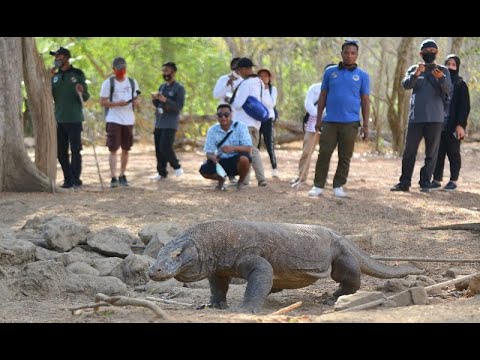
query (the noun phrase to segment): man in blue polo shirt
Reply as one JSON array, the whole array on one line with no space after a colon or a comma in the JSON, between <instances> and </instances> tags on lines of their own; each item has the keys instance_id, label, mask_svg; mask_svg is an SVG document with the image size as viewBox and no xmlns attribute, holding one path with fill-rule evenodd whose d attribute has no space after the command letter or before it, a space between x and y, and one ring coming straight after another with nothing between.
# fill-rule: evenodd
<instances>
[{"instance_id":1,"label":"man in blue polo shirt","mask_svg":"<svg viewBox=\"0 0 480 360\"><path fill-rule=\"evenodd\" d=\"M360 124L360 108L362 113L363 122L362 135L364 141L368 136L368 125L370 101L369 96L369 75L357 66L356 62L358 55L358 42L353 40L346 40L342 47L342 62L337 66L328 67L324 74L318 104L317 114L322 114L326 106L326 116L317 118L316 130L323 132L320 141L320 150L316 164L314 184L308 195L318 197L323 193L328 173L331 156L338 143L338 163L333 182L333 190L336 197L346 197L342 185L346 184L349 171L350 161L353 154L355 140Z\"/></svg>"},{"instance_id":2,"label":"man in blue polo shirt","mask_svg":"<svg viewBox=\"0 0 480 360\"><path fill-rule=\"evenodd\" d=\"M241 122L232 122L232 107L228 104L220 104L217 109L218 123L208 129L204 150L206 152L207 160L199 169L200 174L205 178L218 181L216 188L218 190L225 190L224 183L226 178L217 173L216 166L218 162L223 168L229 177L239 175L239 179L237 183L237 189L240 190L244 185L244 180L250 169L250 165L252 161L251 153L252 149L252 142L247 125Z\"/></svg>"}]
</instances>

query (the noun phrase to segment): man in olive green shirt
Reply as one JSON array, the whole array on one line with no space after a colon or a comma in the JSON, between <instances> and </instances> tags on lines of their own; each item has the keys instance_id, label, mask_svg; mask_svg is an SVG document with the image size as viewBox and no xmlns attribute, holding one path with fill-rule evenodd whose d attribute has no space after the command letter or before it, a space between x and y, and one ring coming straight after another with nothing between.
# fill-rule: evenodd
<instances>
[{"instance_id":1,"label":"man in olive green shirt","mask_svg":"<svg viewBox=\"0 0 480 360\"><path fill-rule=\"evenodd\" d=\"M81 133L83 129L82 124L84 118L79 93L85 102L90 96L83 71L70 65L69 60L71 56L70 50L61 47L55 51L50 51L51 55L55 56L54 66L51 70L52 76L52 92L55 105L55 116L57 123L57 155L63 171L64 177L64 182L62 188L80 187L83 183L80 179L82 163L80 150L82 150ZM71 162L68 154L69 146L71 153Z\"/></svg>"}]
</instances>

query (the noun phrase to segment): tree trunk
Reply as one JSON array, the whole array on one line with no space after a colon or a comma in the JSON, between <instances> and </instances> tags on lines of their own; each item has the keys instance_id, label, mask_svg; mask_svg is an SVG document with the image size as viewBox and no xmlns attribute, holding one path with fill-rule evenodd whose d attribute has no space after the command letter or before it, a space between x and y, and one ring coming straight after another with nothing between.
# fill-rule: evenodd
<instances>
[{"instance_id":1,"label":"tree trunk","mask_svg":"<svg viewBox=\"0 0 480 360\"><path fill-rule=\"evenodd\" d=\"M453 37L452 40L451 49L450 53L454 54L459 55L462 45L463 45L464 37Z\"/></svg>"},{"instance_id":2,"label":"tree trunk","mask_svg":"<svg viewBox=\"0 0 480 360\"><path fill-rule=\"evenodd\" d=\"M9 37L0 37L0 191L52 191L55 184L34 165L28 156L23 143L23 128L21 116L21 105L22 99L21 92L22 70L22 41L20 37L15 38Z\"/></svg>"},{"instance_id":3,"label":"tree trunk","mask_svg":"<svg viewBox=\"0 0 480 360\"><path fill-rule=\"evenodd\" d=\"M383 82L383 75L385 70L386 56L386 43L384 38L381 38L380 41L381 53L379 67L375 82L375 97L374 104L373 108L375 109L374 114L374 121L376 133L375 136L375 141L376 151L380 152L381 148L381 144L383 125L383 121L381 113L380 106L381 90Z\"/></svg>"},{"instance_id":4,"label":"tree trunk","mask_svg":"<svg viewBox=\"0 0 480 360\"><path fill-rule=\"evenodd\" d=\"M391 96L388 97L388 109L387 114L388 120L392 133L392 147L394 151L402 152L404 144L406 124L407 124L408 102L410 91L405 91L402 86L401 82L406 72L408 65L408 60L411 47L414 37L403 37L397 50L397 63L394 76Z\"/></svg>"},{"instance_id":5,"label":"tree trunk","mask_svg":"<svg viewBox=\"0 0 480 360\"><path fill-rule=\"evenodd\" d=\"M56 164L57 154L56 123L53 112L53 99L52 95L50 75L37 51L35 39L30 38L22 38L23 58L23 71L30 113L31 113L35 138L35 164L37 168L55 182L57 170Z\"/></svg>"}]
</instances>

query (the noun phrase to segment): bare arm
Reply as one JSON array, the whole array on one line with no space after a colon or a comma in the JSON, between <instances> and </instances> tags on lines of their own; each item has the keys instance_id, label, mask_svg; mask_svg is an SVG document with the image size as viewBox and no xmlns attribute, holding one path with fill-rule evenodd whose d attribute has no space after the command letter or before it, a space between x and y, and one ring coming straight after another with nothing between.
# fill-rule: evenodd
<instances>
[{"instance_id":1,"label":"bare arm","mask_svg":"<svg viewBox=\"0 0 480 360\"><path fill-rule=\"evenodd\" d=\"M320 128L321 129L323 122L322 116L318 116L318 114L322 114L324 109L326 105L327 92L326 90L322 90L319 97L317 107L317 120L315 128L318 132L321 132Z\"/></svg>"}]
</instances>

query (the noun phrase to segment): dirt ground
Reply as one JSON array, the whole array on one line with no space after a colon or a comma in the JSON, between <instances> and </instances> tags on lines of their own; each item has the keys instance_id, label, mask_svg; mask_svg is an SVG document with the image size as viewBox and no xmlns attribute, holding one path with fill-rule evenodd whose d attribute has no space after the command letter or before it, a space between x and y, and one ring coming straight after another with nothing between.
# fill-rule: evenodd
<instances>
[{"instance_id":1,"label":"dirt ground","mask_svg":"<svg viewBox=\"0 0 480 360\"><path fill-rule=\"evenodd\" d=\"M69 217L96 230L110 226L116 226L127 229L135 236L145 224L173 222L188 226L205 220L229 218L270 222L317 224L329 227L345 235L370 235L372 239L369 251L371 255L443 258L480 258L479 233L464 231L438 231L422 229L422 227L455 223L480 222L480 143L466 143L462 145L462 166L458 192L437 191L428 194L420 193L417 183L424 156L419 154L413 178L413 185L409 193L391 193L388 188L397 183L401 168L401 158L388 154L380 155L371 150L372 144L357 143L345 191L350 195L345 199L333 198L331 184L337 161L336 153L332 159L325 196L310 199L307 194L312 184L317 151L313 157L308 181L297 193L289 186L289 180L295 176L300 154L300 143L294 143L277 150L280 179L274 180L270 177L271 169L266 151L262 151L268 182L268 187L258 187L253 175L251 185L238 192L233 186L225 192L214 191L214 183L199 176L198 169L205 156L199 152L178 152L185 175L176 179L171 168L169 180L156 182L149 179L155 172L156 161L153 146L135 144L131 152L127 175L131 186L127 188L109 189L108 150L102 146L96 146L102 174L106 187L102 192L91 146L84 148L83 155L83 190L67 190L56 194L34 193L0 193L0 226L18 230L28 219L38 215L57 215ZM195 310L184 306L166 304L161 306L178 322L449 322L480 322L480 296L465 299L465 292L456 291L453 286L436 297L437 304L396 308L381 308L356 312L336 313L332 307L321 304L324 297L336 289L336 283L328 277L309 287L295 290L286 290L269 296L262 313L255 315L238 314L223 310ZM73 316L67 307L91 303L93 299L78 297L45 300L27 299L0 304L0 322L157 322L149 310L133 307L103 309L95 314L89 309ZM468 273L478 271L478 264L469 264L423 262L419 265L426 269L426 275L438 282L448 280L441 275L446 269L454 267ZM209 289L191 289L174 300L197 305L207 303L209 296ZM234 305L241 301L245 285L232 285L228 295L229 304ZM386 281L363 275L361 290L373 290ZM299 301L304 302L301 307L282 316L270 316L272 312ZM61 184L63 177L59 167L57 183ZM446 181L449 174L447 164Z\"/></svg>"}]
</instances>

